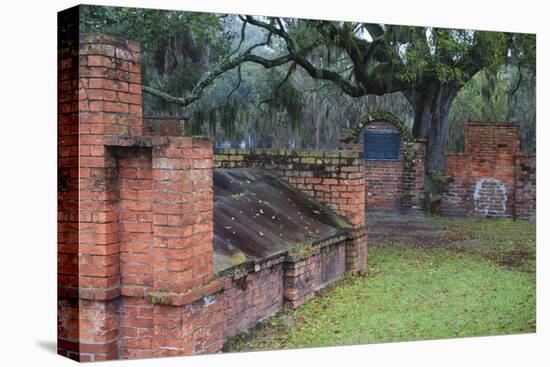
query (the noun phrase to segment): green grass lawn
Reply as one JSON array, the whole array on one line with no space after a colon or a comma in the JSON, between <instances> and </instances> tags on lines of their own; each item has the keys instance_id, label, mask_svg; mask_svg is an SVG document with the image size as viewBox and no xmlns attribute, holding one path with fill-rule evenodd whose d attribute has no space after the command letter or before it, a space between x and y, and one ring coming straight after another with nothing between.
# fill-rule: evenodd
<instances>
[{"instance_id":1,"label":"green grass lawn","mask_svg":"<svg viewBox=\"0 0 550 367\"><path fill-rule=\"evenodd\" d=\"M369 263L367 276L345 278L296 310L285 309L282 313L260 324L248 333L232 338L226 345L225 350L232 351L310 347L473 336L535 332L535 224L523 221L427 218L423 219L448 228L448 237L438 245L429 245L404 243L377 246L369 249Z\"/></svg>"}]
</instances>

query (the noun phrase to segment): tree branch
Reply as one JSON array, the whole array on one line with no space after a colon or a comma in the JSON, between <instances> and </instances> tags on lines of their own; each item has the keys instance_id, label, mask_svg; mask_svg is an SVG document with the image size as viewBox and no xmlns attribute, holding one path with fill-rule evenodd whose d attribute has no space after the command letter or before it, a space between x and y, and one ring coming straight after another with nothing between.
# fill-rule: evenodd
<instances>
[{"instance_id":1,"label":"tree branch","mask_svg":"<svg viewBox=\"0 0 550 367\"><path fill-rule=\"evenodd\" d=\"M331 70L325 69L317 68L311 63L306 59L297 55L292 55L292 59L306 71L312 78L331 81L341 89L347 94L353 97L361 96L366 94L365 88L360 85L353 84L344 79L341 75Z\"/></svg>"},{"instance_id":2,"label":"tree branch","mask_svg":"<svg viewBox=\"0 0 550 367\"><path fill-rule=\"evenodd\" d=\"M347 53L354 67L354 72L356 79L362 86L363 90L359 95L373 94L378 95L411 88L409 84L402 81L397 78L394 68L401 64L401 60L396 60L385 51L382 43L384 30L378 25L364 25L374 39L372 43L362 39L353 34L354 30L348 26L340 28L331 22L326 21L320 23L318 27L319 32ZM371 58L379 62L370 72L367 67L368 63ZM390 71L390 73L386 73L383 79L380 74L381 71ZM353 95L344 90L345 93Z\"/></svg>"},{"instance_id":3,"label":"tree branch","mask_svg":"<svg viewBox=\"0 0 550 367\"><path fill-rule=\"evenodd\" d=\"M514 97L517 91L518 91L522 81L522 74L521 67L522 63L520 61L517 66L518 72L518 78L516 86L512 89L511 94L510 92L511 97Z\"/></svg>"},{"instance_id":4,"label":"tree branch","mask_svg":"<svg viewBox=\"0 0 550 367\"><path fill-rule=\"evenodd\" d=\"M242 64L238 66L238 78L237 82L230 92L228 94L226 98L226 101L228 101L232 94L240 87L242 79L241 70L241 68Z\"/></svg>"},{"instance_id":5,"label":"tree branch","mask_svg":"<svg viewBox=\"0 0 550 367\"><path fill-rule=\"evenodd\" d=\"M239 80L236 87L230 92L230 96L241 83L240 68L241 64L248 62L259 64L268 69L290 62L294 63L281 85L287 81L297 64L313 78L332 82L346 94L353 97L363 96L369 94L382 95L388 93L410 89L410 85L394 77L392 73L386 72L394 66L391 61L386 63L380 63L373 68L372 72L368 73L365 63L365 54L374 53L379 42L372 43L361 39L350 33L353 30L349 27L342 29L329 22L322 22L318 29L323 34L348 53L353 64L356 79L358 84L348 80L339 73L332 70L316 67L304 56L312 48L298 50L293 40L285 30L281 19L277 18L267 23L250 16L239 16L244 23L241 29L241 41L237 49L239 49L244 41L245 24L250 24L264 29L268 32L265 41L257 43L251 46L238 56L231 59L226 59L210 73L207 73L185 97L175 97L155 88L148 86L143 86L143 91L156 96L170 102L185 106L189 105L199 99L203 94L205 89L214 82L214 80L224 73L239 66ZM269 45L272 35L282 38L286 44L289 53L274 59L268 59L252 53L256 48ZM379 31L383 28L376 29L371 27L378 39L382 36L375 31ZM317 47L316 43L309 47Z\"/></svg>"},{"instance_id":6,"label":"tree branch","mask_svg":"<svg viewBox=\"0 0 550 367\"><path fill-rule=\"evenodd\" d=\"M226 60L223 62L210 73L207 73L197 84L187 96L183 97L178 97L172 96L158 89L148 86L143 86L143 91L156 96L170 102L185 106L189 105L199 99L203 94L205 89L218 77L224 73L246 62L251 62L259 64L268 69L282 65L288 62L293 61L300 66L313 78L332 81L347 94L351 96L360 96L365 94L365 90L362 86L353 84L347 81L339 74L333 71L316 67L303 56L304 51L297 51L292 40L283 28L278 28L272 23L266 23L258 20L250 16L244 18L240 18L253 25L266 29L268 33L265 41L251 46L240 55L230 60ZM280 57L273 59L267 59L251 53L258 47L268 45L272 34L279 36L285 40L289 53ZM282 26L280 19L278 23Z\"/></svg>"},{"instance_id":7,"label":"tree branch","mask_svg":"<svg viewBox=\"0 0 550 367\"><path fill-rule=\"evenodd\" d=\"M291 75L292 75L296 68L296 63L292 63L287 72L285 77L278 84L275 88L275 90L272 94L270 98L266 99L263 100L258 103L258 107L259 107L263 104L269 103L270 102L276 99L276 95L277 95L281 87L289 80Z\"/></svg>"},{"instance_id":8,"label":"tree branch","mask_svg":"<svg viewBox=\"0 0 550 367\"><path fill-rule=\"evenodd\" d=\"M247 22L243 22L243 24L241 28L241 38L237 48L237 51L239 51L241 46L245 39L245 34Z\"/></svg>"},{"instance_id":9,"label":"tree branch","mask_svg":"<svg viewBox=\"0 0 550 367\"><path fill-rule=\"evenodd\" d=\"M329 84L327 83L325 83L320 86L315 88L308 89L304 89L303 92L305 93L312 94L317 92L327 87L328 87Z\"/></svg>"},{"instance_id":10,"label":"tree branch","mask_svg":"<svg viewBox=\"0 0 550 367\"><path fill-rule=\"evenodd\" d=\"M286 55L273 59L268 59L249 53L245 53L233 59L221 64L217 67L211 73L207 73L196 85L186 97L176 97L168 94L158 89L148 86L143 86L142 89L145 92L163 99L169 102L178 104L183 106L187 106L199 99L203 94L205 89L217 78L224 73L235 68L236 67L245 62L253 62L261 65L268 69L282 65L292 60L291 55Z\"/></svg>"},{"instance_id":11,"label":"tree branch","mask_svg":"<svg viewBox=\"0 0 550 367\"><path fill-rule=\"evenodd\" d=\"M246 16L245 21L251 24L264 29L271 33L276 35L282 38L285 42L287 46L289 53L295 53L296 51L295 43L285 30L280 19L281 18L276 18L278 23L281 28L276 27L273 23L267 23L256 19L251 16Z\"/></svg>"}]
</instances>

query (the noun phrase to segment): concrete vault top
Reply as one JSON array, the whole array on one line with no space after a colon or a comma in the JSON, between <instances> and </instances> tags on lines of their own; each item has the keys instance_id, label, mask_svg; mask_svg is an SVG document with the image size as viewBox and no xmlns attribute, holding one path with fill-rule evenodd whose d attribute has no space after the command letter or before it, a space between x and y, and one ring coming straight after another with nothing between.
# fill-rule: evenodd
<instances>
[{"instance_id":1,"label":"concrete vault top","mask_svg":"<svg viewBox=\"0 0 550 367\"><path fill-rule=\"evenodd\" d=\"M255 265L293 251L297 251L325 241L331 238L345 235L352 227L344 218L338 215L331 209L310 198L306 194L259 168L243 168L241 169L222 169L214 170L214 261L215 271L219 273L239 265L246 264Z\"/></svg>"}]
</instances>

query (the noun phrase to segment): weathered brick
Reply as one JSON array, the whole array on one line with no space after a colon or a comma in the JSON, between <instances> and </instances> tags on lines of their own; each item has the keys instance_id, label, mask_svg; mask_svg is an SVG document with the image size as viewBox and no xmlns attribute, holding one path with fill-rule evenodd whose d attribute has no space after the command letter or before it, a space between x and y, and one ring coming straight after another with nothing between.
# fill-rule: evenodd
<instances>
[{"instance_id":1,"label":"weathered brick","mask_svg":"<svg viewBox=\"0 0 550 367\"><path fill-rule=\"evenodd\" d=\"M470 122L465 124L465 147L464 154L451 154L446 156L446 170L445 174L449 179L447 190L443 196L440 209L443 214L450 215L466 215L528 218L533 219L535 215L536 178L534 174L523 175L520 168L524 161L534 169L535 165L534 158L520 155L519 138L519 124L485 124Z\"/></svg>"},{"instance_id":2,"label":"weathered brick","mask_svg":"<svg viewBox=\"0 0 550 367\"><path fill-rule=\"evenodd\" d=\"M227 277L216 279L213 273L213 201L212 160L242 167L259 165L305 190L313 197L333 207L357 228L364 226L364 191L356 188L364 184L360 153L295 151L267 149L258 151L243 149L226 150L223 161L212 155L212 140L202 137L172 136L180 122L162 131L165 136L144 137L162 130L142 130L139 48L136 44L106 36L83 36L82 63L59 62L67 73L61 83L67 105L60 109L60 162L63 174L77 183L72 192L61 191L67 210L59 210L59 239L60 317L69 321L60 327L59 335L71 341L63 346L61 353L91 360L214 352L221 349L223 340L281 309L286 293L288 302L295 306L310 298L317 288L341 276L346 269L356 271L363 269L366 259L366 239L344 237L321 246L285 274L282 257L269 260L238 280ZM74 102L73 90L77 90L86 112L80 111L80 126L77 118L79 105ZM161 295L171 306L150 303L151 294ZM79 354L76 345L83 340L94 346ZM82 83L70 80L78 75L78 68L82 69ZM331 269L322 268L328 263L335 264Z\"/></svg>"}]
</instances>

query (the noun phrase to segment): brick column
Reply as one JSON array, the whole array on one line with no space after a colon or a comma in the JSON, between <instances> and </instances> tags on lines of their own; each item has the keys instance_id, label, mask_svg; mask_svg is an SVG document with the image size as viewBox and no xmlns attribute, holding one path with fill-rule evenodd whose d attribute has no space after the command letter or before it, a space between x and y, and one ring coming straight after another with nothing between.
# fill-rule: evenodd
<instances>
[{"instance_id":1,"label":"brick column","mask_svg":"<svg viewBox=\"0 0 550 367\"><path fill-rule=\"evenodd\" d=\"M128 137L141 134L141 80L139 58L139 47L137 43L118 40L104 35L87 34L80 37L79 60L79 112L80 144L79 148L80 186L80 292L82 298L106 300L117 297L120 293L118 218L117 203L120 198L116 183L117 175L117 167L116 158L105 145L104 136L109 135Z\"/></svg>"},{"instance_id":2,"label":"brick column","mask_svg":"<svg viewBox=\"0 0 550 367\"><path fill-rule=\"evenodd\" d=\"M120 247L118 202L120 198L116 155L104 144L107 135L128 139L141 133L141 81L138 44L100 35L85 35L78 38L78 25L72 35L70 49L60 47L59 58L59 109L58 120L59 142L59 176L60 208L59 229L62 234L59 239L59 319L59 353L81 361L117 358L118 316L116 298L120 296ZM73 8L63 13L72 12L72 16L78 24L78 8ZM60 20L68 17L60 13Z\"/></svg>"},{"instance_id":3,"label":"brick column","mask_svg":"<svg viewBox=\"0 0 550 367\"><path fill-rule=\"evenodd\" d=\"M424 196L424 186L426 143L426 139L418 139L414 142L404 142L402 145L402 149L408 149L412 151L410 159L403 162L403 191L401 199L401 204L402 208L416 211L423 212Z\"/></svg>"},{"instance_id":4,"label":"brick column","mask_svg":"<svg viewBox=\"0 0 550 367\"><path fill-rule=\"evenodd\" d=\"M212 169L212 143L210 139L202 138L170 137L160 137L155 139L152 158L153 168L153 236L154 240L153 253L154 262L153 279L153 291L180 294L209 283L213 277L212 248L213 238L213 192Z\"/></svg>"},{"instance_id":5,"label":"brick column","mask_svg":"<svg viewBox=\"0 0 550 367\"><path fill-rule=\"evenodd\" d=\"M152 162L153 172L153 289L147 293L147 300L153 304L153 332L151 350L152 356L163 356L193 354L196 337L192 319L183 321L182 309L177 306L184 306L221 290L222 281L213 276L213 202L212 141L206 138L196 137L154 137L153 142ZM174 328L174 323L178 321L184 325L179 328Z\"/></svg>"},{"instance_id":6,"label":"brick column","mask_svg":"<svg viewBox=\"0 0 550 367\"><path fill-rule=\"evenodd\" d=\"M515 199L515 217L521 219L525 219L536 220L536 156L533 155L516 156Z\"/></svg>"},{"instance_id":7,"label":"brick column","mask_svg":"<svg viewBox=\"0 0 550 367\"><path fill-rule=\"evenodd\" d=\"M415 151L414 161L415 173L415 178L413 187L414 191L412 202L412 207L419 210L424 211L425 185L425 173L426 151L426 145L427 141L424 139L417 139L415 143L417 147Z\"/></svg>"}]
</instances>

